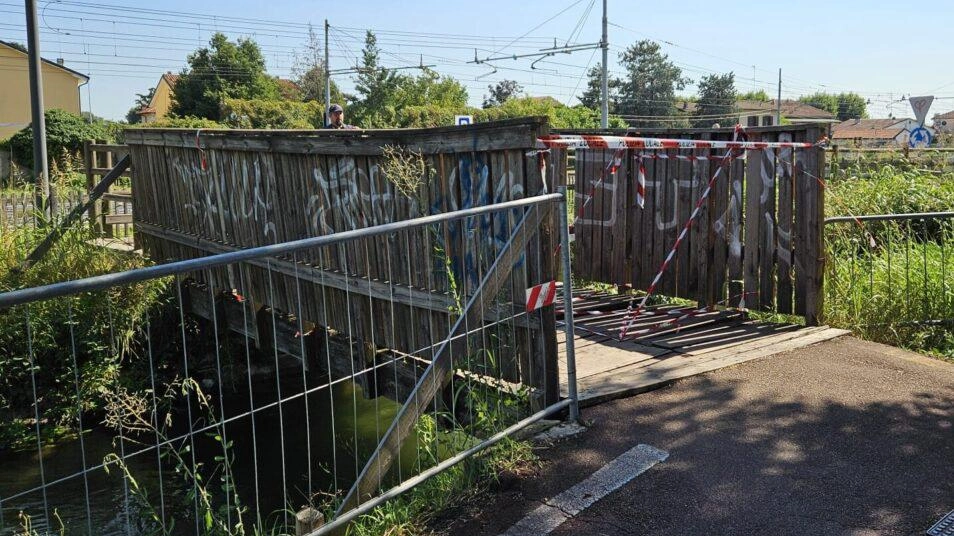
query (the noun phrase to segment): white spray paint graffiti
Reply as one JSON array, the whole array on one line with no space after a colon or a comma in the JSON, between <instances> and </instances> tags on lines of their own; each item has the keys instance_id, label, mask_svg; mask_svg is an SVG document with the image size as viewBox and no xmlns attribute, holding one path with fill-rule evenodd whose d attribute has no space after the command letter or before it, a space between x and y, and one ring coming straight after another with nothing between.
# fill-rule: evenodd
<instances>
[{"instance_id":1,"label":"white spray paint graffiti","mask_svg":"<svg viewBox=\"0 0 954 536\"><path fill-rule=\"evenodd\" d=\"M275 223L269 220L269 214L271 207L263 181L260 165L257 160L253 162L251 179L247 167L243 166L240 173L241 181L239 192L232 192L228 185L224 172L215 173L213 166L203 170L199 165L173 158L172 167L175 174L184 185L191 196L184 204L184 209L203 219L210 229L219 228L222 234L220 238L224 239L226 234L225 221L232 218L255 221L261 225L263 237L277 239ZM236 203L235 214L223 200L227 190ZM251 199L239 193L252 192Z\"/></svg>"},{"instance_id":2,"label":"white spray paint graffiti","mask_svg":"<svg viewBox=\"0 0 954 536\"><path fill-rule=\"evenodd\" d=\"M339 158L336 165L330 166L327 178L322 168L313 168L312 175L317 192L309 197L306 207L306 214L313 233L323 235L357 228L361 225L376 225L388 222L392 218L385 216L401 206L408 208L410 214L418 214L418 204L417 200L395 195L390 191L376 191L376 184L381 168L376 164L371 165L368 172L357 167L354 158ZM342 222L341 229L335 229L335 221ZM364 191L363 186L367 186L368 190Z\"/></svg>"}]
</instances>

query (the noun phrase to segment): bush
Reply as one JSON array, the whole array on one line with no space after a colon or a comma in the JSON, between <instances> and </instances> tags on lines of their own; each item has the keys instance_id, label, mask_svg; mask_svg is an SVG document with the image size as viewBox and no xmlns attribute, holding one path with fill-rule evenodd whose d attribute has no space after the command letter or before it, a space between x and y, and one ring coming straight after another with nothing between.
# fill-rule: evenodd
<instances>
[{"instance_id":1,"label":"bush","mask_svg":"<svg viewBox=\"0 0 954 536\"><path fill-rule=\"evenodd\" d=\"M316 101L303 102L283 100L245 99L225 99L222 109L222 117L227 125L234 128L271 129L305 129L320 128L324 127L323 109L322 105Z\"/></svg>"},{"instance_id":2,"label":"bush","mask_svg":"<svg viewBox=\"0 0 954 536\"><path fill-rule=\"evenodd\" d=\"M45 112L47 152L49 159L54 159L65 153L72 156L78 156L85 141L93 139L108 139L108 134L103 122L88 122L79 116L60 109L53 109ZM10 145L13 151L13 159L15 163L29 169L33 167L33 137L32 126L19 131L10 138Z\"/></svg>"},{"instance_id":3,"label":"bush","mask_svg":"<svg viewBox=\"0 0 954 536\"><path fill-rule=\"evenodd\" d=\"M550 127L559 129L572 128L600 128L600 112L581 105L569 107L551 97L526 97L509 99L501 105L479 110L474 115L477 122L491 121L528 116L548 116ZM611 117L609 123L610 128L627 128L627 124L619 118Z\"/></svg>"},{"instance_id":4,"label":"bush","mask_svg":"<svg viewBox=\"0 0 954 536\"><path fill-rule=\"evenodd\" d=\"M40 394L39 409L43 421L43 440L53 439L74 429L76 410L73 357L75 353L84 412L100 410L102 390L110 389L119 378L121 366L132 357L133 339L147 313L168 297L167 280L152 280L106 290L37 302L0 311L0 408L0 450L31 444L35 446L32 380ZM68 231L39 263L24 272L12 271L46 234L43 229L22 228L0 234L0 292L115 272L145 266L144 259L91 245L92 231L86 226L78 226ZM26 338L28 316L30 337Z\"/></svg>"}]
</instances>

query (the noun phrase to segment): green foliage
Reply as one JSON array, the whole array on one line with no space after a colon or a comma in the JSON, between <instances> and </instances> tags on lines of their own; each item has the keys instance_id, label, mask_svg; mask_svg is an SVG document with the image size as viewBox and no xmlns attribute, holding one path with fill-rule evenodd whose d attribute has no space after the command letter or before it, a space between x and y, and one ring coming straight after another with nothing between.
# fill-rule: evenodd
<instances>
[{"instance_id":1,"label":"green foliage","mask_svg":"<svg viewBox=\"0 0 954 536\"><path fill-rule=\"evenodd\" d=\"M140 122L142 118L138 112L143 108L149 105L155 93L156 88L151 86L146 94L138 94L134 104L127 113L126 116L127 123L131 124L135 124Z\"/></svg>"},{"instance_id":2,"label":"green foliage","mask_svg":"<svg viewBox=\"0 0 954 536\"><path fill-rule=\"evenodd\" d=\"M185 117L167 117L155 122L143 124L131 125L131 128L180 128L213 129L220 129L229 128L228 124L208 119L190 116Z\"/></svg>"},{"instance_id":3,"label":"green foliage","mask_svg":"<svg viewBox=\"0 0 954 536\"><path fill-rule=\"evenodd\" d=\"M502 104L511 98L518 96L523 93L523 88L520 84L513 80L506 79L499 82L495 85L488 85L489 97L485 97L483 104L483 109Z\"/></svg>"},{"instance_id":4,"label":"green foliage","mask_svg":"<svg viewBox=\"0 0 954 536\"><path fill-rule=\"evenodd\" d=\"M598 111L601 107L602 86L601 77L602 71L601 64L597 64L589 70L587 74L588 78L587 88L579 98L582 105ZM609 113L617 113L616 109L618 98L618 93L621 82L618 78L610 76L607 82L608 86L608 103Z\"/></svg>"},{"instance_id":5,"label":"green foliage","mask_svg":"<svg viewBox=\"0 0 954 536\"><path fill-rule=\"evenodd\" d=\"M827 252L825 292L826 321L834 326L850 329L863 338L954 359L954 337L948 325L925 323L920 321L954 318L954 285L951 281L950 253L954 248L954 230L949 224L927 223L871 222L827 225L825 235ZM954 173L928 173L900 159L893 164L882 161L875 164L861 161L836 171L827 184L826 213L831 216L948 211L954 204Z\"/></svg>"},{"instance_id":6,"label":"green foliage","mask_svg":"<svg viewBox=\"0 0 954 536\"><path fill-rule=\"evenodd\" d=\"M868 117L866 109L867 100L855 93L850 92L837 94L838 95L819 92L812 95L800 97L798 101L829 112L836 116L840 120L855 119Z\"/></svg>"},{"instance_id":7,"label":"green foliage","mask_svg":"<svg viewBox=\"0 0 954 536\"><path fill-rule=\"evenodd\" d=\"M10 47L25 53L28 53L28 48L23 44L18 42L10 41L0 41L4 44L10 46Z\"/></svg>"},{"instance_id":8,"label":"green foliage","mask_svg":"<svg viewBox=\"0 0 954 536\"><path fill-rule=\"evenodd\" d=\"M757 89L759 90L750 91L738 95L738 100L745 100L758 101L765 102L771 100L771 98L764 89Z\"/></svg>"},{"instance_id":9,"label":"green foliage","mask_svg":"<svg viewBox=\"0 0 954 536\"><path fill-rule=\"evenodd\" d=\"M735 109L737 95L734 84L734 73L730 72L720 75L716 74L706 75L701 78L698 84L699 97L695 114L701 117L693 121L693 126L700 128L708 127L717 122L725 122L722 117L713 118L712 116L725 116L731 114Z\"/></svg>"},{"instance_id":10,"label":"green foliage","mask_svg":"<svg viewBox=\"0 0 954 536\"><path fill-rule=\"evenodd\" d=\"M311 24L308 25L308 39L303 51L295 53L295 60L292 69L292 78L301 90L300 100L307 101L317 101L322 104L322 109L326 108L324 93L325 87L325 65L321 43ZM347 95L342 92L336 83L332 80L330 86L331 103L341 103L347 100Z\"/></svg>"},{"instance_id":11,"label":"green foliage","mask_svg":"<svg viewBox=\"0 0 954 536\"><path fill-rule=\"evenodd\" d=\"M675 92L683 89L692 81L683 75L681 69L668 60L668 56L662 53L659 44L650 40L642 40L628 47L620 56L620 62L627 74L618 82L618 101L614 112L625 115L646 116L667 116L674 115L676 111L674 104ZM646 126L669 126L665 123L649 121Z\"/></svg>"},{"instance_id":12,"label":"green foliage","mask_svg":"<svg viewBox=\"0 0 954 536\"><path fill-rule=\"evenodd\" d=\"M429 114L416 113L410 118L401 118L402 110L408 107L429 106L448 109L461 109L466 107L467 97L466 89L457 81L448 77L442 77L434 71L426 69L418 76L405 75L381 67L379 58L380 50L377 46L374 34L369 31L366 36L365 46L362 55L363 59L356 85L358 95L347 112L346 122L352 123L363 128L392 128L396 126L410 126L415 115L419 119Z\"/></svg>"},{"instance_id":13,"label":"green foliage","mask_svg":"<svg viewBox=\"0 0 954 536\"><path fill-rule=\"evenodd\" d=\"M301 102L284 100L266 100L226 99L223 106L223 119L228 127L250 129L303 129L322 128L324 123L322 105L316 101Z\"/></svg>"},{"instance_id":14,"label":"green foliage","mask_svg":"<svg viewBox=\"0 0 954 536\"><path fill-rule=\"evenodd\" d=\"M481 122L531 116L547 116L552 128L599 128L600 122L600 115L598 111L582 106L569 107L551 97L526 97L509 99L503 105L476 111L475 120ZM626 123L616 118L610 118L610 128L626 128Z\"/></svg>"},{"instance_id":15,"label":"green foliage","mask_svg":"<svg viewBox=\"0 0 954 536\"><path fill-rule=\"evenodd\" d=\"M189 68L182 72L174 88L174 100L171 112L179 116L194 116L218 121L222 119L221 105L227 98L250 99L277 99L280 95L278 82L266 73L264 58L258 45L251 39L239 38L236 43L230 42L224 34L215 33L210 41L210 47L198 49L187 57Z\"/></svg>"},{"instance_id":16,"label":"green foliage","mask_svg":"<svg viewBox=\"0 0 954 536\"><path fill-rule=\"evenodd\" d=\"M147 311L162 299L164 281L151 281L101 291L18 306L0 312L0 407L6 408L0 425L0 449L35 443L31 381L35 379L37 390L41 394L39 410L44 423L42 433L47 440L74 428L77 408L72 351L75 347L84 411L94 411L101 407L101 395L118 377L121 361L130 357L132 339ZM0 292L115 272L145 265L142 259L91 245L92 234L85 226L67 232L39 263L23 273L12 271L45 235L45 231L26 228L0 233ZM27 320L30 334L27 338Z\"/></svg>"},{"instance_id":17,"label":"green foliage","mask_svg":"<svg viewBox=\"0 0 954 536\"><path fill-rule=\"evenodd\" d=\"M46 136L48 158L52 160L65 153L71 155L77 155L82 151L83 142L93 139L109 139L105 123L92 123L85 121L82 117L60 109L52 109L45 112ZM14 162L28 169L33 167L33 136L32 126L19 131L10 138L10 145L12 149Z\"/></svg>"}]
</instances>

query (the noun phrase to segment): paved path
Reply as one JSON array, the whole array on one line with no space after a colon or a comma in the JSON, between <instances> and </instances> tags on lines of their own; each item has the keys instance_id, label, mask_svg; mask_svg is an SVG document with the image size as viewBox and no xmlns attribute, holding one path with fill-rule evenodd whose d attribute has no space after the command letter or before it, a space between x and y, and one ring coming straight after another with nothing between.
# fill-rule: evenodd
<instances>
[{"instance_id":1,"label":"paved path","mask_svg":"<svg viewBox=\"0 0 954 536\"><path fill-rule=\"evenodd\" d=\"M922 534L939 517L954 508L954 365L884 346L847 337L682 380L667 388L585 409L584 418L592 423L587 432L541 452L543 464L534 476L511 480L477 512L446 527L447 534L498 535L539 507L542 500L558 495L638 444L647 444L670 453L668 458L557 527L551 534L633 535L694 534L853 535Z\"/></svg>"}]
</instances>

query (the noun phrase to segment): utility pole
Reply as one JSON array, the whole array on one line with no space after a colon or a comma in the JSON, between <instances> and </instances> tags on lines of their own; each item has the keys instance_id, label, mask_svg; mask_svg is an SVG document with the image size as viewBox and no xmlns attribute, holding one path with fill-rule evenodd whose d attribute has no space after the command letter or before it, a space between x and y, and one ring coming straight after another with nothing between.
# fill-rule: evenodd
<instances>
[{"instance_id":1,"label":"utility pole","mask_svg":"<svg viewBox=\"0 0 954 536\"><path fill-rule=\"evenodd\" d=\"M781 98L782 70L780 67L779 69L778 85L777 102L776 120L775 124L778 126L781 125Z\"/></svg>"},{"instance_id":2,"label":"utility pole","mask_svg":"<svg viewBox=\"0 0 954 536\"><path fill-rule=\"evenodd\" d=\"M325 43L324 47L325 57L325 108L324 113L325 121L325 125L330 124L330 117L328 110L331 104L330 101L330 75L329 52L329 24L327 19L325 19L324 30Z\"/></svg>"},{"instance_id":3,"label":"utility pole","mask_svg":"<svg viewBox=\"0 0 954 536\"><path fill-rule=\"evenodd\" d=\"M601 43L602 53L601 94L601 128L605 129L608 128L608 33L607 0L603 0L602 35Z\"/></svg>"},{"instance_id":4,"label":"utility pole","mask_svg":"<svg viewBox=\"0 0 954 536\"><path fill-rule=\"evenodd\" d=\"M40 55L37 13L35 0L25 0L25 8L27 28L29 65L33 143L33 174L35 182L35 195L34 210L42 212L45 221L51 220L54 201L49 182L46 141L45 137L46 133L42 87L41 59Z\"/></svg>"}]
</instances>

